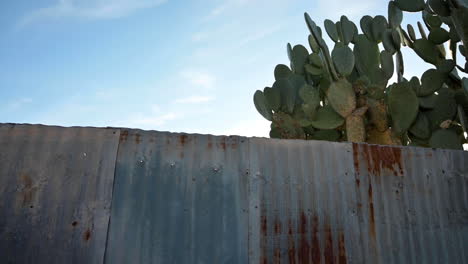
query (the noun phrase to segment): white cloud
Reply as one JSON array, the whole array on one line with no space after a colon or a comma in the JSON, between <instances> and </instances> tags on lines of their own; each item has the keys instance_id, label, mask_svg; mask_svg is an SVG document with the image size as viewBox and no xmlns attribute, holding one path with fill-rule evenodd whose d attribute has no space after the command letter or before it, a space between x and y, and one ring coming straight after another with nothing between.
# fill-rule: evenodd
<instances>
[{"instance_id":1,"label":"white cloud","mask_svg":"<svg viewBox=\"0 0 468 264\"><path fill-rule=\"evenodd\" d=\"M141 116L133 119L130 123L139 127L146 128L150 127L151 128L155 128L163 125L170 121L180 118L180 116L175 113L168 113L161 115L157 116L153 116L149 115L150 116Z\"/></svg>"},{"instance_id":2,"label":"white cloud","mask_svg":"<svg viewBox=\"0 0 468 264\"><path fill-rule=\"evenodd\" d=\"M22 18L19 25L22 26L46 19L74 18L91 19L91 20L98 19L112 19L126 16L138 10L157 6L167 1L168 0L58 0L54 5L34 10Z\"/></svg>"},{"instance_id":3,"label":"white cloud","mask_svg":"<svg viewBox=\"0 0 468 264\"><path fill-rule=\"evenodd\" d=\"M196 104L209 102L214 100L215 98L211 96L192 96L188 97L180 98L174 101L176 103L186 104L184 103L192 104Z\"/></svg>"},{"instance_id":4,"label":"white cloud","mask_svg":"<svg viewBox=\"0 0 468 264\"><path fill-rule=\"evenodd\" d=\"M17 110L26 105L31 103L33 100L30 98L25 97L11 102L7 104L7 110L12 111Z\"/></svg>"},{"instance_id":5,"label":"white cloud","mask_svg":"<svg viewBox=\"0 0 468 264\"><path fill-rule=\"evenodd\" d=\"M186 70L181 73L181 76L191 83L190 84L203 88L207 89L211 89L214 85L216 81L216 79L214 75L209 73L200 71L192 70Z\"/></svg>"}]
</instances>

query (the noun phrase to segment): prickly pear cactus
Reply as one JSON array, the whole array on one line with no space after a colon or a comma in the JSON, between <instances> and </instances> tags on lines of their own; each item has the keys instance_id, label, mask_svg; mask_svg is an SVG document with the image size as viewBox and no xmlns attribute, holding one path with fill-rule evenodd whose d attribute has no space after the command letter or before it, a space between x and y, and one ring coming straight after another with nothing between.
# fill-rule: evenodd
<instances>
[{"instance_id":1,"label":"prickly pear cactus","mask_svg":"<svg viewBox=\"0 0 468 264\"><path fill-rule=\"evenodd\" d=\"M286 45L290 63L277 65L274 71L275 82L271 86L254 92L254 106L263 117L272 122L270 136L276 138L361 142L377 144L462 149L462 144L467 143L466 137L468 118L468 79L459 76L468 72L467 52L468 34L468 0L393 0L388 3L388 16L364 16L359 22L360 29L344 15L339 21L325 20L323 31L306 12L305 21L310 33L308 39L310 50L301 45ZM412 49L420 58L433 66L420 76L405 76L402 48ZM414 25L402 25L405 12L419 12L423 20ZM331 51L327 43L333 43Z\"/></svg>"}]
</instances>

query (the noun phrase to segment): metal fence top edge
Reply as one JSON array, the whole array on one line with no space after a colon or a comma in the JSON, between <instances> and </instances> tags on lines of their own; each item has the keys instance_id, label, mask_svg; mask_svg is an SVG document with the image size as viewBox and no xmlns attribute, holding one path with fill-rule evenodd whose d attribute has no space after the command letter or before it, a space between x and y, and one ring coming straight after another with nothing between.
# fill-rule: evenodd
<instances>
[{"instance_id":1,"label":"metal fence top edge","mask_svg":"<svg viewBox=\"0 0 468 264\"><path fill-rule=\"evenodd\" d=\"M146 134L150 133L163 134L170 134L175 136L180 135L186 135L192 137L204 137L227 138L234 138L246 140L250 142L259 144L272 143L281 143L294 142L294 144L300 144L304 143L315 144L326 144L345 147L351 145L364 146L362 145L390 148L399 148L403 150L414 150L437 151L457 153L468 155L468 151L462 150L439 149L433 148L427 148L411 146L392 146L363 143L341 142L294 139L279 139L263 137L248 137L236 135L218 135L183 132L177 132L153 130L147 130L136 128L114 127L109 126L107 127L83 126L71 126L49 125L41 124L19 123L0 123L0 128L5 127L11 127L11 128L19 126L24 127L38 127L43 128L66 129L93 129L112 130L127 131L131 133L139 133Z\"/></svg>"}]
</instances>

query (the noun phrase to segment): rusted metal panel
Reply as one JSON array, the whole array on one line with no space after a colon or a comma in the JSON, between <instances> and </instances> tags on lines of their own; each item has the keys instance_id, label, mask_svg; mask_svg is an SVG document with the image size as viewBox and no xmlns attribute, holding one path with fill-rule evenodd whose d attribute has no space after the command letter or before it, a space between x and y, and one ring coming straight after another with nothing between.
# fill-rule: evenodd
<instances>
[{"instance_id":1,"label":"rusted metal panel","mask_svg":"<svg viewBox=\"0 0 468 264\"><path fill-rule=\"evenodd\" d=\"M323 142L250 139L250 158L252 174L250 181L249 252L250 263L468 263L468 173L467 152L416 148L386 147L373 145Z\"/></svg>"},{"instance_id":2,"label":"rusted metal panel","mask_svg":"<svg viewBox=\"0 0 468 264\"><path fill-rule=\"evenodd\" d=\"M116 168L115 181L108 242L105 263L248 263L247 254L248 204L248 145L245 138L146 132L138 130L123 130L121 133L119 151Z\"/></svg>"},{"instance_id":3,"label":"rusted metal panel","mask_svg":"<svg viewBox=\"0 0 468 264\"><path fill-rule=\"evenodd\" d=\"M102 263L103 261L110 208L115 161L117 152L119 131L111 129L77 128L68 128L22 125L0 124L0 262L5 263Z\"/></svg>"},{"instance_id":4,"label":"rusted metal panel","mask_svg":"<svg viewBox=\"0 0 468 264\"><path fill-rule=\"evenodd\" d=\"M0 125L0 260L7 263L169 263L468 263L468 152L330 142L194 135L122 129L68 128L14 125Z\"/></svg>"},{"instance_id":5,"label":"rusted metal panel","mask_svg":"<svg viewBox=\"0 0 468 264\"><path fill-rule=\"evenodd\" d=\"M361 230L357 217L357 206L355 202L354 175L352 151L352 145L315 141L293 141L258 139L250 139L250 155L252 175L250 183L251 187L250 199L249 250L250 263L363 263L365 255L361 250L358 239Z\"/></svg>"}]
</instances>

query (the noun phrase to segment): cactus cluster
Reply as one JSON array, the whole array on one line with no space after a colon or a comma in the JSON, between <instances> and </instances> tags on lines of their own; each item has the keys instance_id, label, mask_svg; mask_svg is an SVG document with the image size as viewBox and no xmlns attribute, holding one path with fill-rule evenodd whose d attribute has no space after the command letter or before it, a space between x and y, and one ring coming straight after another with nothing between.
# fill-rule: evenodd
<instances>
[{"instance_id":1,"label":"cactus cluster","mask_svg":"<svg viewBox=\"0 0 468 264\"><path fill-rule=\"evenodd\" d=\"M287 53L290 61L290 65L279 64L274 70L275 83L271 86L255 92L254 102L259 113L271 123L270 137L274 138L361 142L386 145L409 145L427 147L462 149L462 144L467 142L465 137L468 108L468 78L461 79L457 71L468 72L467 52L468 32L468 0L395 0L388 3L388 19L383 16L363 16L358 26L343 15L338 22L324 20L324 31L335 44L331 52L325 41L322 29L305 12L305 20L310 33L308 40L311 52L303 45L287 46ZM403 47L410 48L421 58L435 67L426 71L421 77L405 78L403 56L401 51ZM402 26L404 12L421 12L423 22L417 22L418 35L412 25ZM465 58L465 62L457 62L457 52ZM389 83L393 75L397 77L395 83Z\"/></svg>"}]
</instances>

